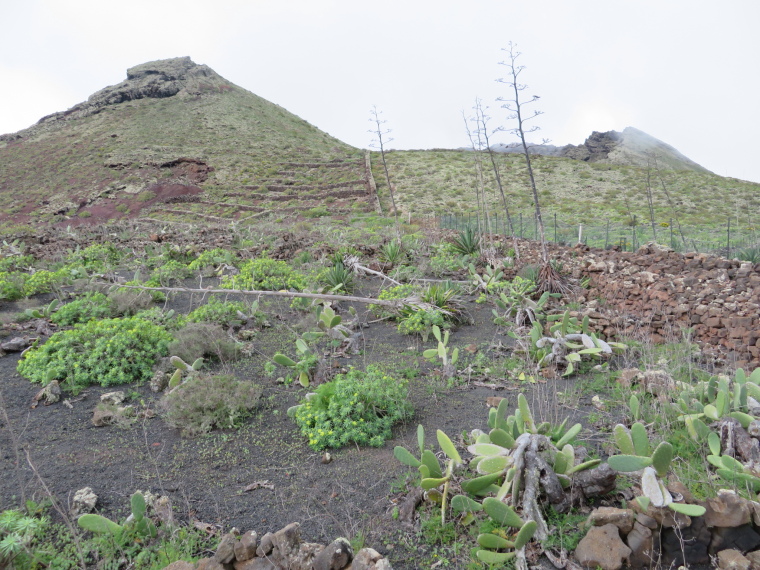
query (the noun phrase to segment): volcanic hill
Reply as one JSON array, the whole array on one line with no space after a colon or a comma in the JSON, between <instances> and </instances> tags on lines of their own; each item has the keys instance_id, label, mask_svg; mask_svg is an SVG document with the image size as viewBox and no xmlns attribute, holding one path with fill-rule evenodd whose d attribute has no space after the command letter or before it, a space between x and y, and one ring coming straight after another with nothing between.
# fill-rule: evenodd
<instances>
[{"instance_id":1,"label":"volcanic hill","mask_svg":"<svg viewBox=\"0 0 760 570\"><path fill-rule=\"evenodd\" d=\"M45 116L35 125L17 133L0 136L0 223L7 229L60 222L73 225L123 218L149 217L167 220L226 222L254 218L276 210L284 213L308 211L330 202L333 214L348 211L350 206L371 208L364 153L339 141L278 106L227 81L205 65L198 65L188 57L144 63L128 70L126 80L114 86L106 87L67 111Z\"/></svg>"}]
</instances>

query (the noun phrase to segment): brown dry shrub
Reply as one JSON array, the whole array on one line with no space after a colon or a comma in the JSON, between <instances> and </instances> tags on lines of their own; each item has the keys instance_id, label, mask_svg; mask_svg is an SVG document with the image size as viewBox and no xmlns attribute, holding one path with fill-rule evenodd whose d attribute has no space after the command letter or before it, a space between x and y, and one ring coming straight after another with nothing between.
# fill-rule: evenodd
<instances>
[{"instance_id":1,"label":"brown dry shrub","mask_svg":"<svg viewBox=\"0 0 760 570\"><path fill-rule=\"evenodd\" d=\"M189 323L174 333L174 340L168 347L169 355L175 355L190 363L199 357L208 357L216 359L223 363L235 360L240 357L240 350L237 343L229 337L220 325L207 323Z\"/></svg>"},{"instance_id":2,"label":"brown dry shrub","mask_svg":"<svg viewBox=\"0 0 760 570\"><path fill-rule=\"evenodd\" d=\"M150 307L153 301L149 291L130 289L117 289L107 295L112 302L114 309L114 315L131 316Z\"/></svg>"},{"instance_id":3,"label":"brown dry shrub","mask_svg":"<svg viewBox=\"0 0 760 570\"><path fill-rule=\"evenodd\" d=\"M215 428L225 429L238 428L256 407L262 391L259 386L249 381L241 381L230 375L221 375L211 376L197 375L191 377L164 397L162 404L165 411L165 419L168 425L182 430L183 435L197 435L209 432Z\"/></svg>"}]
</instances>

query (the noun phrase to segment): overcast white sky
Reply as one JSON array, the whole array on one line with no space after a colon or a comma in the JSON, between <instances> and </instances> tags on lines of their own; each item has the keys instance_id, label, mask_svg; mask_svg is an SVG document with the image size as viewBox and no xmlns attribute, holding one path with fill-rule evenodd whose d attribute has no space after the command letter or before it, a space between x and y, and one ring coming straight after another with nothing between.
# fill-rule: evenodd
<instances>
[{"instance_id":1,"label":"overcast white sky","mask_svg":"<svg viewBox=\"0 0 760 570\"><path fill-rule=\"evenodd\" d=\"M505 76L503 48L510 40L518 44L529 94L541 95L540 136L558 144L581 143L591 132L636 127L665 142L717 174L760 182L757 129L760 125L760 1L754 0L415 0L371 2L360 0L81 0L0 0L0 29L4 43L0 55L0 134L27 128L44 115L69 108L101 88L124 80L127 68L151 60L188 55L197 63L206 64L230 81L280 105L341 140L360 148L370 145L369 108L377 104L392 131L392 147L402 149L461 147L468 144L461 115L478 95L489 105L494 125L509 125L495 98L509 93L495 79ZM500 142L514 142L505 135Z\"/></svg>"}]
</instances>

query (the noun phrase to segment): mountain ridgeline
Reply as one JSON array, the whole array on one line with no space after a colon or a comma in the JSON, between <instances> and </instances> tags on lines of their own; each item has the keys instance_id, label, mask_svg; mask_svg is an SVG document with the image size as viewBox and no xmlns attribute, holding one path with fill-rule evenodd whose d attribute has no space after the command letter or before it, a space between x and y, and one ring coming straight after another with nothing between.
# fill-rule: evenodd
<instances>
[{"instance_id":1,"label":"mountain ridgeline","mask_svg":"<svg viewBox=\"0 0 760 570\"><path fill-rule=\"evenodd\" d=\"M231 83L208 67L184 57L146 63L127 70L127 80L99 91L71 109L49 115L25 130L0 136L0 229L5 235L31 231L47 225L100 224L110 220L144 218L166 222L253 224L265 217L281 218L365 215L382 208L388 214L390 201L377 155L347 145L273 103ZM531 148L543 208L583 220L648 218L647 191L658 221L678 217L682 222L722 223L732 215L747 224L748 214L760 206L760 185L717 176L680 154L676 149L630 126L622 132L593 133L582 145L561 147L541 146ZM437 150L423 151L393 151L387 154L391 180L396 187L398 207L407 218L472 210L482 197L490 211L500 211L503 205L490 161L483 156L485 190L480 194L476 164L479 155L466 150ZM493 155L512 212L530 212L532 207L523 157L509 144Z\"/></svg>"}]
</instances>

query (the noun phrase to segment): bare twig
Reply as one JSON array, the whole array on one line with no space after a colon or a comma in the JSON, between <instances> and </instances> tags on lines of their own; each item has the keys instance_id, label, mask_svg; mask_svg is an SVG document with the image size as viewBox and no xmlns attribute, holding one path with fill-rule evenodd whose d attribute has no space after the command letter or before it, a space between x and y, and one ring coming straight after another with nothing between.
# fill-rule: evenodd
<instances>
[{"instance_id":1,"label":"bare twig","mask_svg":"<svg viewBox=\"0 0 760 570\"><path fill-rule=\"evenodd\" d=\"M179 287L152 287L133 285L124 285L120 284L113 287L119 288L127 288L150 291L189 293L237 294L255 296L270 296L290 298L306 298L339 301L346 301L387 306L393 308L399 308L406 304L414 304L414 301L409 301L404 299L392 300L384 300L371 298L342 295L307 293L284 291L248 290L230 289L203 289ZM102 282L96 284L112 286L113 284Z\"/></svg>"},{"instance_id":2,"label":"bare twig","mask_svg":"<svg viewBox=\"0 0 760 570\"><path fill-rule=\"evenodd\" d=\"M71 534L74 541L79 559L80 567L84 570L87 568L83 551L78 533L69 516L58 503L55 497L45 482L40 475L35 465L33 463L29 452L26 448L25 451L27 462L34 474L40 484L50 500L53 507L62 519Z\"/></svg>"}]
</instances>

